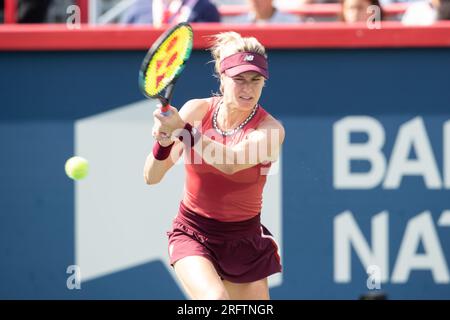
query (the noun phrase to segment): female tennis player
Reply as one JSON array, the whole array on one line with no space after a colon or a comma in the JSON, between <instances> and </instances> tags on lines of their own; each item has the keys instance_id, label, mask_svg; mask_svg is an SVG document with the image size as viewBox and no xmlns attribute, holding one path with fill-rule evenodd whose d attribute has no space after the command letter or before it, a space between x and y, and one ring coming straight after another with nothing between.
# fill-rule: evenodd
<instances>
[{"instance_id":1,"label":"female tennis player","mask_svg":"<svg viewBox=\"0 0 450 320\"><path fill-rule=\"evenodd\" d=\"M168 232L170 261L181 283L191 299L270 299L267 276L281 271L280 257L277 246L271 234L260 222L263 188L266 181L266 174L272 162L276 160L285 135L283 126L258 103L265 81L269 78L267 58L264 47L253 37L245 38L234 32L217 34L211 51L215 61L215 68L220 80L220 94L209 98L189 100L179 111L171 106L169 116L162 116L159 109L154 112L153 136L156 140L152 153L147 157L144 169L144 177L148 184L157 184L184 152L186 177L184 195L170 232Z\"/></svg>"}]
</instances>

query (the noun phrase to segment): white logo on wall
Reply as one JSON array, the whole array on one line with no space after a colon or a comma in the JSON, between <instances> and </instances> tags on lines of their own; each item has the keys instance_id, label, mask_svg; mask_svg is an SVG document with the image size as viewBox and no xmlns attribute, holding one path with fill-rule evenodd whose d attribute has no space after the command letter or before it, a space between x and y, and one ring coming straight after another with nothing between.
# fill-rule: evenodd
<instances>
[{"instance_id":1,"label":"white logo on wall","mask_svg":"<svg viewBox=\"0 0 450 320\"><path fill-rule=\"evenodd\" d=\"M384 189L398 189L404 176L422 176L427 189L450 189L450 121L445 122L443 130L443 167L442 174L440 173L430 140L427 133L422 117L417 117L401 125L397 135L392 153L388 162L383 152L386 136L382 124L374 118L365 116L350 116L335 122L333 130L333 181L335 189L372 189L380 186ZM370 170L362 173L351 172L351 160L364 160L370 163ZM364 133L368 136L368 141L364 143L351 143L350 137L353 132ZM415 150L417 159L408 159L411 149Z\"/></svg>"},{"instance_id":2,"label":"white logo on wall","mask_svg":"<svg viewBox=\"0 0 450 320\"><path fill-rule=\"evenodd\" d=\"M76 182L75 190L76 262L83 270L83 282L146 263L159 261L163 263L170 274L175 279L173 269L169 264L166 232L177 212L183 189L184 168L180 160L166 175L161 183L155 186L146 186L143 176L143 168L146 157L151 152L153 144L152 131L152 113L156 104L152 101L146 100L77 121L75 127L75 153L88 159L90 164L90 174L86 179ZM281 187L282 161L278 161L279 165L274 166L279 174L269 175L264 192L264 205L262 215L263 222L274 235L282 252L282 238ZM276 274L269 279L271 286L282 285L282 274Z\"/></svg>"},{"instance_id":3,"label":"white logo on wall","mask_svg":"<svg viewBox=\"0 0 450 320\"><path fill-rule=\"evenodd\" d=\"M347 283L351 281L351 257L352 247L365 268L371 265L376 265L380 267L381 282L387 282L389 278L389 244L388 240L389 220L389 214L386 210L373 216L371 230L371 247L358 226L351 211L346 211L334 217L334 281L341 283ZM435 283L445 284L450 282L449 270L442 247L430 211L425 211L415 216L408 221L394 264L390 280L393 283L407 283L413 270L430 270ZM450 227L450 211L444 211L440 216L437 225L441 227ZM425 252L418 253L419 246L422 242Z\"/></svg>"},{"instance_id":4,"label":"white logo on wall","mask_svg":"<svg viewBox=\"0 0 450 320\"><path fill-rule=\"evenodd\" d=\"M450 121L445 122L443 128L443 169L441 175L422 117L417 117L403 124L399 130L388 162L383 152L385 141L385 132L381 123L372 117L360 116L348 116L334 123L333 140L333 182L335 189L367 190L379 187L389 190L400 189L404 176L418 176L423 178L424 188L429 190L450 189ZM419 213L409 212L416 215L408 220L393 266L392 273L389 274L389 258L393 248L389 246L389 218L391 214L387 209L372 216L371 231L371 242L367 241L354 218L354 213L348 209L334 217L334 281L340 283L347 283L351 281L351 253L353 248L360 261L367 271L375 271L381 282L407 283L413 270L428 270L436 284L450 284L450 273L437 227L450 227L450 209L434 213L440 215L436 224L433 220L432 212L428 209ZM370 169L365 172L351 172L351 164L352 160L364 160L370 163ZM354 132L367 134L367 142L351 143L350 136ZM410 160L409 155L413 148L417 157ZM424 253L418 253L420 244L423 244ZM378 266L377 270L369 267L374 265Z\"/></svg>"}]
</instances>

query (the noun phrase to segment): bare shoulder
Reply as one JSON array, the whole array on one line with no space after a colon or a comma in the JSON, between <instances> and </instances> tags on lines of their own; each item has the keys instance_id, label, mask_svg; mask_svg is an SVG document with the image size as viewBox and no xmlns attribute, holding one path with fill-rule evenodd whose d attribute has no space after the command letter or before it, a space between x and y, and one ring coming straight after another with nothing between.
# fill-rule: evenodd
<instances>
[{"instance_id":1,"label":"bare shoulder","mask_svg":"<svg viewBox=\"0 0 450 320\"><path fill-rule=\"evenodd\" d=\"M260 124L259 124L257 129L262 130L260 129L271 130L277 130L279 131L281 140L284 140L285 132L285 130L283 126L280 121L275 118L272 115L268 114Z\"/></svg>"},{"instance_id":2,"label":"bare shoulder","mask_svg":"<svg viewBox=\"0 0 450 320\"><path fill-rule=\"evenodd\" d=\"M257 131L266 135L270 142L273 137L278 137L278 141L280 145L284 142L285 136L285 130L283 126L280 121L275 118L271 115L267 114L263 121L260 122L256 130Z\"/></svg>"},{"instance_id":3,"label":"bare shoulder","mask_svg":"<svg viewBox=\"0 0 450 320\"><path fill-rule=\"evenodd\" d=\"M192 99L186 102L180 110L179 113L182 119L185 121L192 123L196 121L201 121L208 110L209 107L212 102L212 98L204 98L200 99Z\"/></svg>"}]
</instances>

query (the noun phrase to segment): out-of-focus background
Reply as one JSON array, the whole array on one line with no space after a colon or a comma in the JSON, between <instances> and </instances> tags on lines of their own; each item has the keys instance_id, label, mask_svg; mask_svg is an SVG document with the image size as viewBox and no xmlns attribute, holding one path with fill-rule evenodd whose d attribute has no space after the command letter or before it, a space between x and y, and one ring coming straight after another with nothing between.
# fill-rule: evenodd
<instances>
[{"instance_id":1,"label":"out-of-focus background","mask_svg":"<svg viewBox=\"0 0 450 320\"><path fill-rule=\"evenodd\" d=\"M208 96L219 90L207 49L209 35L230 30L258 38L268 49L270 75L260 103L284 124L287 132L281 158L272 168L265 191L262 218L280 244L284 271L270 278L272 299L450 299L450 22L450 8L447 0L420 1L320 0L171 1L170 5L161 0L52 0L1 0L0 5L0 209L0 299L181 299L185 297L168 263L166 234L181 199L184 175L182 162L177 164L159 185L146 186L142 174L144 162L153 144L151 132L155 102L144 98L138 89L137 76L141 61L149 47L170 24L188 20L194 27L195 49L176 87L173 104L179 108L188 99ZM64 162L75 154L86 158L90 165L89 177L76 182L65 176ZM156 9L167 7L170 19L165 21Z\"/></svg>"}]
</instances>

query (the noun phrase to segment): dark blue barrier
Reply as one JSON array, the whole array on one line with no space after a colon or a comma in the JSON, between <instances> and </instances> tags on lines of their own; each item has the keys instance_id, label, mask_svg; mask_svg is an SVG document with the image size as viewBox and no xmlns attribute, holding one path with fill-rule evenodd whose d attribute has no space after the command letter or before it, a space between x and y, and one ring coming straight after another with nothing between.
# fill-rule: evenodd
<instances>
[{"instance_id":1,"label":"dark blue barrier","mask_svg":"<svg viewBox=\"0 0 450 320\"><path fill-rule=\"evenodd\" d=\"M449 199L450 179L450 92L450 48L299 50L269 50L271 77L263 93L261 104L284 124L286 133L282 162L282 230L284 270L282 285L271 289L273 299L355 299L369 290L367 270L362 264L364 253L371 253L388 264L380 289L393 299L450 299L449 263L450 259ZM0 298L55 298L68 299L91 298L181 299L182 293L161 263L155 261L86 282L81 290L68 290L66 267L75 264L74 215L74 186L62 170L65 160L74 154L74 121L142 100L137 84L137 73L144 51L44 52L0 52L0 59L0 257ZM385 170L370 186L352 187L348 179L336 177L335 165L344 144L336 140L352 130L349 142L353 145L366 143L373 128L381 129L385 139L379 154L385 159ZM196 50L176 87L174 105L179 106L190 98L205 97L218 90L217 81L212 77L213 65L208 53ZM424 175L404 174L396 188L395 176L406 167L401 148L407 148L408 160L425 164ZM351 161L351 171L362 173L372 171L374 163L361 159ZM358 239L359 230L364 240Z\"/></svg>"}]
</instances>

